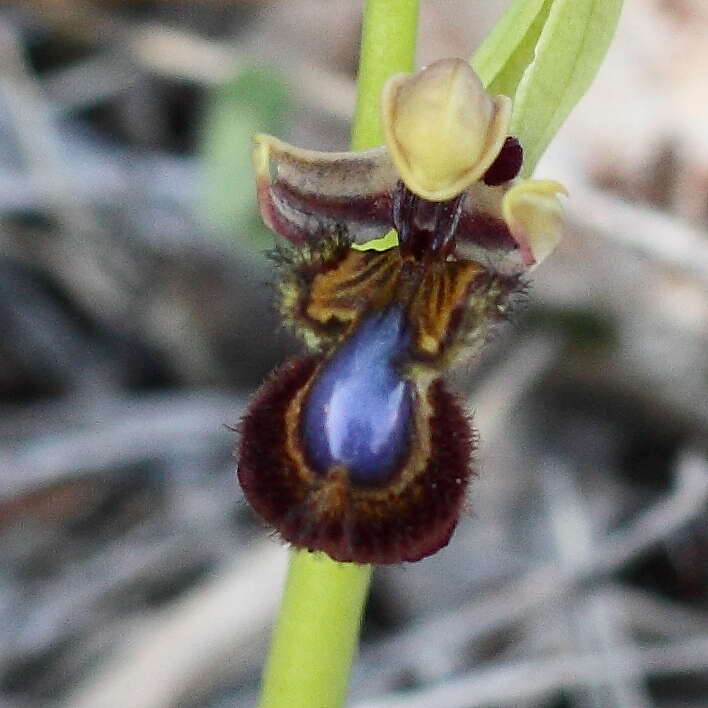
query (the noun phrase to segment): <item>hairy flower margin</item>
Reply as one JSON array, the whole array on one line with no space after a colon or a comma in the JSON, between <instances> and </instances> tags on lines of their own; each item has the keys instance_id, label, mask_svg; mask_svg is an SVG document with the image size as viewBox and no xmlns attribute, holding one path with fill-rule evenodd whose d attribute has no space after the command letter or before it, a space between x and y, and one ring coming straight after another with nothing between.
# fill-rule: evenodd
<instances>
[{"instance_id":1,"label":"hairy flower margin","mask_svg":"<svg viewBox=\"0 0 708 708\"><path fill-rule=\"evenodd\" d=\"M474 436L463 408L439 377L458 360L478 353L495 323L504 318L511 297L523 287L523 276L551 252L561 237L560 183L518 179L524 149L508 131L512 103L506 96L488 96L469 63L447 58L413 75L395 75L386 84L381 101L386 146L361 152L326 153L299 149L268 135L256 136L254 155L259 203L265 224L293 245L281 286L281 313L316 353L280 368L256 395L243 422L238 476L250 504L288 541L299 548L326 551L334 560L376 564L415 561L447 544L459 517L469 477ZM384 251L352 249L394 228L399 244Z\"/></svg>"}]
</instances>

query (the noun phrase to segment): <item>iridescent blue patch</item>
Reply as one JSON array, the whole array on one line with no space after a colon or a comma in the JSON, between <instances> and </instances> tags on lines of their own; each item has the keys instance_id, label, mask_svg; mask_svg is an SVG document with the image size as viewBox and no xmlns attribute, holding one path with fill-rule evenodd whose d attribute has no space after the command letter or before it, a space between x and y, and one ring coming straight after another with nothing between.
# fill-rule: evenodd
<instances>
[{"instance_id":1,"label":"iridescent blue patch","mask_svg":"<svg viewBox=\"0 0 708 708\"><path fill-rule=\"evenodd\" d=\"M356 329L350 339L339 347L333 357L325 363L311 389L303 408L302 435L308 460L316 471L323 474L335 464L347 469L352 484L375 485L385 482L396 472L409 447L414 394L413 385L402 377L398 366L410 342L404 314L400 306L369 314Z\"/></svg>"}]
</instances>

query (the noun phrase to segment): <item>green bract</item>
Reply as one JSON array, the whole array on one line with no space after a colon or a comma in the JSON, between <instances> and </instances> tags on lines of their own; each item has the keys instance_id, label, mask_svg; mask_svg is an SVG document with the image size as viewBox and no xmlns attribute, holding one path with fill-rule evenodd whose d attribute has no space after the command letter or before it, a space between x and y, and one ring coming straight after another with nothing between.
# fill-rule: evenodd
<instances>
[{"instance_id":1,"label":"green bract","mask_svg":"<svg viewBox=\"0 0 708 708\"><path fill-rule=\"evenodd\" d=\"M615 31L623 0L516 0L479 49L472 60L473 67L491 94L503 93L514 99L510 133L518 138L524 149L523 175L528 176L565 119L592 82L603 60Z\"/></svg>"}]
</instances>

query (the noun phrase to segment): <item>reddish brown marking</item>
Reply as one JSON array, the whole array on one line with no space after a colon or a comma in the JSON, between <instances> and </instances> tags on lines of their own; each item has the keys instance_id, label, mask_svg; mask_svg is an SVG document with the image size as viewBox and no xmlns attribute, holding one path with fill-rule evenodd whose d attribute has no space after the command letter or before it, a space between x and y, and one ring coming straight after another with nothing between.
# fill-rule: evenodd
<instances>
[{"instance_id":1,"label":"reddish brown marking","mask_svg":"<svg viewBox=\"0 0 708 708\"><path fill-rule=\"evenodd\" d=\"M416 356L423 359L434 360L439 358L456 337L462 314L466 309L469 299L489 277L480 265L467 261L448 261L431 264L426 271L412 302L410 312L410 319L416 330ZM432 350L427 344L430 339L434 340L436 347Z\"/></svg>"},{"instance_id":2,"label":"reddish brown marking","mask_svg":"<svg viewBox=\"0 0 708 708\"><path fill-rule=\"evenodd\" d=\"M342 253L334 253L329 260L316 261L317 269L307 262L292 269L298 279L299 298L296 310L291 316L299 325L319 333L335 333L372 307L383 307L393 298L398 281L400 262L397 250L393 249L384 252L347 249Z\"/></svg>"},{"instance_id":3,"label":"reddish brown marking","mask_svg":"<svg viewBox=\"0 0 708 708\"><path fill-rule=\"evenodd\" d=\"M329 197L319 194L309 194L302 192L282 181L276 181L270 185L270 190L275 197L301 213L307 215L319 216L343 222L358 222L373 226L378 223L383 228L388 228L391 221L392 198L390 192L337 198Z\"/></svg>"},{"instance_id":4,"label":"reddish brown marking","mask_svg":"<svg viewBox=\"0 0 708 708\"><path fill-rule=\"evenodd\" d=\"M303 245L307 242L308 233L298 226L282 216L281 212L278 206L274 201L270 183L267 178L259 178L257 181L257 199L263 221L269 229L290 241L296 245Z\"/></svg>"},{"instance_id":5,"label":"reddish brown marking","mask_svg":"<svg viewBox=\"0 0 708 708\"><path fill-rule=\"evenodd\" d=\"M492 252L499 251L511 251L520 247L503 220L482 212L464 209L461 213L456 236L458 242L469 242Z\"/></svg>"}]
</instances>

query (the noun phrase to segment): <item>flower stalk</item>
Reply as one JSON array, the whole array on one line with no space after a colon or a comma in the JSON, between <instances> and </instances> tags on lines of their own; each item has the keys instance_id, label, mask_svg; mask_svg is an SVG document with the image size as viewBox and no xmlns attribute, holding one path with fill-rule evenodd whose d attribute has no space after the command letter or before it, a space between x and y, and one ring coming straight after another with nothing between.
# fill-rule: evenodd
<instances>
[{"instance_id":1,"label":"flower stalk","mask_svg":"<svg viewBox=\"0 0 708 708\"><path fill-rule=\"evenodd\" d=\"M272 640L269 657L264 674L260 708L306 708L335 708L344 704L352 661L357 646L362 614L366 599L371 575L371 566L348 563L337 563L323 553L313 553L294 549L291 553L287 578L277 625Z\"/></svg>"}]
</instances>

